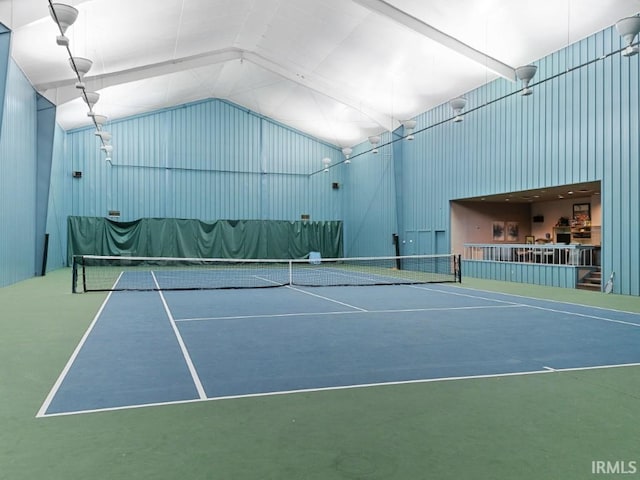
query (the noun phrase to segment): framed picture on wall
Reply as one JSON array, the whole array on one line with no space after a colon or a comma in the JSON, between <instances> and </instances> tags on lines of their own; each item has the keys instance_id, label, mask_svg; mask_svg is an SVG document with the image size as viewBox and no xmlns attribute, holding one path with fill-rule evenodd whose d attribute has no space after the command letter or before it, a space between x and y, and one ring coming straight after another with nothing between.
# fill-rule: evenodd
<instances>
[{"instance_id":1,"label":"framed picture on wall","mask_svg":"<svg viewBox=\"0 0 640 480\"><path fill-rule=\"evenodd\" d=\"M506 240L509 241L517 241L519 238L519 226L518 222L506 222Z\"/></svg>"},{"instance_id":2,"label":"framed picture on wall","mask_svg":"<svg viewBox=\"0 0 640 480\"><path fill-rule=\"evenodd\" d=\"M525 244L534 244L535 242L535 237L531 235L527 235L526 237L525 235Z\"/></svg>"},{"instance_id":3,"label":"framed picture on wall","mask_svg":"<svg viewBox=\"0 0 640 480\"><path fill-rule=\"evenodd\" d=\"M504 241L505 237L505 235L504 222L500 221L494 221L492 225L493 239L493 241Z\"/></svg>"},{"instance_id":4,"label":"framed picture on wall","mask_svg":"<svg viewBox=\"0 0 640 480\"><path fill-rule=\"evenodd\" d=\"M583 203L579 204L573 204L573 221L578 224L585 225L591 220L590 209L590 203Z\"/></svg>"}]
</instances>

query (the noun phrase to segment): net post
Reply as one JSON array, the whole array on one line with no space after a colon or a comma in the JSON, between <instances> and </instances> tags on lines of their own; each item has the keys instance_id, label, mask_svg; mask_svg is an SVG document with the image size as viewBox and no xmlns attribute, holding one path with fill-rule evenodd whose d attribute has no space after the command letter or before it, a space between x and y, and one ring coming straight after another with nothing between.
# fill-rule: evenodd
<instances>
[{"instance_id":1,"label":"net post","mask_svg":"<svg viewBox=\"0 0 640 480\"><path fill-rule=\"evenodd\" d=\"M462 273L461 258L461 254L459 254L455 257L456 271L456 280L458 283L462 283Z\"/></svg>"},{"instance_id":2,"label":"net post","mask_svg":"<svg viewBox=\"0 0 640 480\"><path fill-rule=\"evenodd\" d=\"M77 280L77 262L76 257L74 254L72 261L72 293L78 293L77 290L76 286Z\"/></svg>"},{"instance_id":3,"label":"net post","mask_svg":"<svg viewBox=\"0 0 640 480\"><path fill-rule=\"evenodd\" d=\"M86 292L87 292L87 287L86 283L87 279L86 272L85 267L86 269L86 261L85 263L83 256L82 258L82 271L83 291Z\"/></svg>"},{"instance_id":4,"label":"net post","mask_svg":"<svg viewBox=\"0 0 640 480\"><path fill-rule=\"evenodd\" d=\"M288 261L289 269L289 285L293 285L293 261L291 260Z\"/></svg>"}]
</instances>

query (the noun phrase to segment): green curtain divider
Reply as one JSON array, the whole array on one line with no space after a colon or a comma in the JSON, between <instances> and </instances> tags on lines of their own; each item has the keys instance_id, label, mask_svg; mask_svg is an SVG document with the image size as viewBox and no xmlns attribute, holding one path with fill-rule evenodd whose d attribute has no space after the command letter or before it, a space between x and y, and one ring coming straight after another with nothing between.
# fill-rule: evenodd
<instances>
[{"instance_id":1,"label":"green curtain divider","mask_svg":"<svg viewBox=\"0 0 640 480\"><path fill-rule=\"evenodd\" d=\"M68 261L70 265L74 255L92 255L195 258L262 258L279 259L306 258L310 251L317 251L325 258L338 258L343 256L343 221L317 221L313 222L260 220L221 220L209 222L194 219L146 218L125 222L117 222L107 218L69 216L68 221Z\"/></svg>"}]
</instances>

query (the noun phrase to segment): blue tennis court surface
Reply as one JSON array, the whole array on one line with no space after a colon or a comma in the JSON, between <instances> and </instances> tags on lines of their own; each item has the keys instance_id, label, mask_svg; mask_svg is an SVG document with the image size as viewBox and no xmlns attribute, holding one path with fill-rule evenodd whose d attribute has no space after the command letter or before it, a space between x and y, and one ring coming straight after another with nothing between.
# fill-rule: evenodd
<instances>
[{"instance_id":1,"label":"blue tennis court surface","mask_svg":"<svg viewBox=\"0 0 640 480\"><path fill-rule=\"evenodd\" d=\"M635 364L640 362L640 316L636 314L469 289L453 285L440 284L415 286L336 287L154 292L111 292L50 393L37 416L44 416L255 395L443 379L551 372L558 370Z\"/></svg>"}]
</instances>

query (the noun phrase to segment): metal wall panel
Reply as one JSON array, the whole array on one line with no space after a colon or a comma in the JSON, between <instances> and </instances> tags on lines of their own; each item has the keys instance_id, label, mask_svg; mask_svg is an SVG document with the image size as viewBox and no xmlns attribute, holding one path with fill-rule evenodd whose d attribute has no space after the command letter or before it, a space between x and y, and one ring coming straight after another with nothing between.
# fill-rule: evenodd
<instances>
[{"instance_id":1,"label":"metal wall panel","mask_svg":"<svg viewBox=\"0 0 640 480\"><path fill-rule=\"evenodd\" d=\"M331 187L335 181L339 188L342 183L342 167L338 164L342 159L342 153L336 148L299 134L281 125L269 122L263 122L263 134L262 169L264 194L262 198L262 218L278 220L282 219L293 220L300 219L301 214L308 214L312 220L342 220L341 202L341 188L335 190ZM331 160L328 173L323 171L324 167L322 161L325 157Z\"/></svg>"},{"instance_id":2,"label":"metal wall panel","mask_svg":"<svg viewBox=\"0 0 640 480\"><path fill-rule=\"evenodd\" d=\"M463 276L475 277L502 281L530 283L540 285L552 285L564 288L576 288L577 280L577 273L575 267L570 267L555 265L542 265L530 263L496 262L466 260L462 262L462 268Z\"/></svg>"},{"instance_id":3,"label":"metal wall panel","mask_svg":"<svg viewBox=\"0 0 640 480\"><path fill-rule=\"evenodd\" d=\"M438 122L453 115L447 104L419 116L418 125L433 127L416 134L416 140L404 146L402 162L402 187L410 201L405 200L401 222L407 231L443 229L449 232L449 200L596 180L602 180L602 259L604 272L616 271L616 292L636 295L640 294L640 174L638 163L640 155L639 126L639 56L627 58L615 53L622 45L619 35L612 27L540 60L532 97L522 97L516 92L522 87L499 79L467 94L466 114L463 123Z\"/></svg>"},{"instance_id":4,"label":"metal wall panel","mask_svg":"<svg viewBox=\"0 0 640 480\"><path fill-rule=\"evenodd\" d=\"M464 123L452 123L448 104L419 115L414 142L404 142L401 149L383 146L377 156L366 152L371 147L366 143L355 147L351 165L344 164L339 151L252 113L220 101L209 101L118 122L110 126L114 134L114 166L107 166L90 131L70 132L68 150L75 169L87 172L86 180L74 184L70 214L104 216L109 208L121 209L126 220L145 216L175 216L210 219L231 218L298 219L301 213L309 213L314 220L345 219L345 253L352 256L392 254L391 236L401 224L404 231L443 232L449 242L449 202L454 199L596 180L602 181L602 260L605 273L617 272L616 292L640 295L640 236L639 101L639 56L628 58L609 54L623 46L619 36L612 27L540 60L532 97L519 96L520 85L499 79L467 94ZM324 155L333 160L329 174L320 172ZM340 183L337 191L329 187L334 182ZM393 138L387 132L381 144Z\"/></svg>"},{"instance_id":5,"label":"metal wall panel","mask_svg":"<svg viewBox=\"0 0 640 480\"><path fill-rule=\"evenodd\" d=\"M342 154L337 148L318 141L239 107L220 100L209 100L110 123L105 128L113 134L114 150L111 163L106 162L91 128L68 133L69 150L74 168L83 171L83 181L73 183L71 215L106 216L109 210L121 211L121 221L145 217L197 218L205 220L228 219L260 219L299 220L301 213L310 213L313 220L341 220L340 194L324 187L320 174L312 175L322 167L321 159L326 156L337 162ZM337 170L332 169L332 181L343 182Z\"/></svg>"},{"instance_id":6,"label":"metal wall panel","mask_svg":"<svg viewBox=\"0 0 640 480\"><path fill-rule=\"evenodd\" d=\"M70 193L72 189L72 182L80 182L82 179L73 179L72 174L71 164L66 162L65 148L66 132L57 125L54 133L49 201L46 231L49 235L49 246L47 266L48 271L66 266L66 242L67 216L70 209Z\"/></svg>"},{"instance_id":7,"label":"metal wall panel","mask_svg":"<svg viewBox=\"0 0 640 480\"><path fill-rule=\"evenodd\" d=\"M10 59L8 67L4 102L2 128L0 135L0 286L4 286L33 276L36 270L34 255L36 230L36 213L37 119L36 94L32 87L14 62Z\"/></svg>"},{"instance_id":8,"label":"metal wall panel","mask_svg":"<svg viewBox=\"0 0 640 480\"><path fill-rule=\"evenodd\" d=\"M352 163L340 165L344 173L345 190L343 194L345 214L345 256L379 256L394 255L395 251L392 242L392 234L397 233L396 196L396 183L394 173L394 151L391 134L388 132L381 137L379 153L375 154L370 152L372 146L367 143L354 148Z\"/></svg>"}]
</instances>

